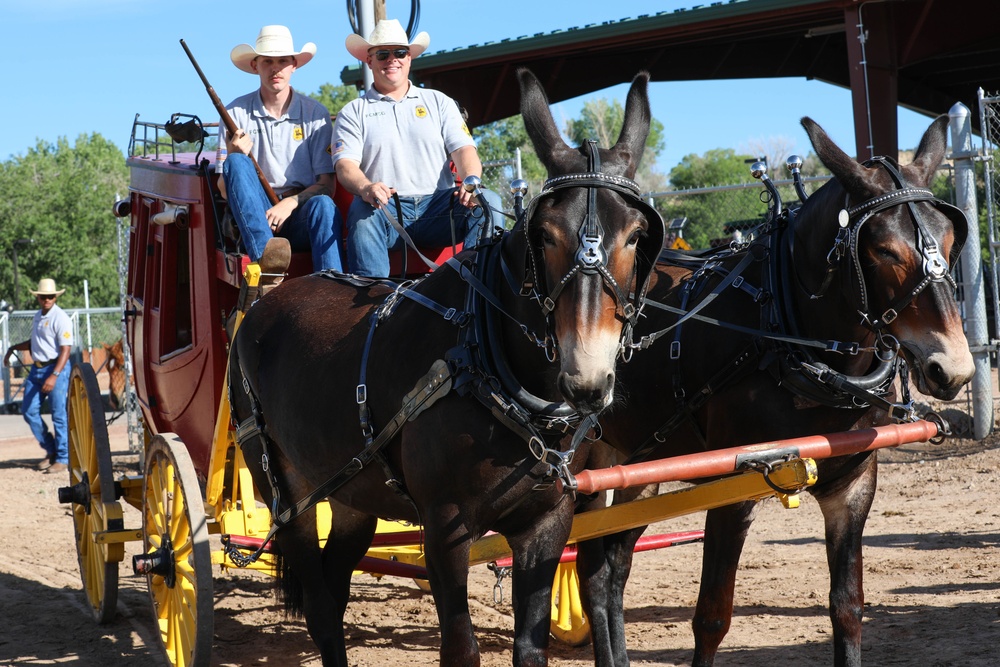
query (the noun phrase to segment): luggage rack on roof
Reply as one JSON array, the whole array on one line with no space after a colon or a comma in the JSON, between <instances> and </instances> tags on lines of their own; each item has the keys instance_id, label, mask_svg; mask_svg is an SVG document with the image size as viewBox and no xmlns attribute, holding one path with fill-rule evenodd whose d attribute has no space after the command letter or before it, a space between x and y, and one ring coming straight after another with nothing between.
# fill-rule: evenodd
<instances>
[{"instance_id":1,"label":"luggage rack on roof","mask_svg":"<svg viewBox=\"0 0 1000 667\"><path fill-rule=\"evenodd\" d=\"M163 124L152 122L140 121L138 112L134 118L128 153L129 157L151 157L158 160L162 153L169 152L171 164L178 164L177 154L184 152L195 152L194 165L198 166L205 144L205 140L209 135L205 128L218 128L218 123L204 124L196 115L174 113L168 122ZM179 121L183 118L189 119L183 122Z\"/></svg>"}]
</instances>

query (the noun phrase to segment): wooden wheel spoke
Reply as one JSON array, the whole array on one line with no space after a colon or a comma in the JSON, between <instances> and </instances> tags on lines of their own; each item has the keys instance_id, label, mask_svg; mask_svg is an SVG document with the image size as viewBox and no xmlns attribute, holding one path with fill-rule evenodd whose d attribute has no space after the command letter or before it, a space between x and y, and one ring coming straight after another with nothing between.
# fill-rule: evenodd
<instances>
[{"instance_id":1,"label":"wooden wheel spoke","mask_svg":"<svg viewBox=\"0 0 1000 667\"><path fill-rule=\"evenodd\" d=\"M208 666L213 632L211 556L199 482L187 450L176 436L161 434L153 438L148 449L144 487L144 538L147 554L169 546L170 568L168 579L160 575L148 575L149 589L159 623L161 645L172 667L204 667Z\"/></svg>"},{"instance_id":2,"label":"wooden wheel spoke","mask_svg":"<svg viewBox=\"0 0 1000 667\"><path fill-rule=\"evenodd\" d=\"M107 623L115 616L117 604L118 561L109 557L109 546L95 543L94 534L105 529L107 512L106 505L116 503L109 439L104 419L103 402L95 373L88 363L74 365L71 376L68 404L69 467L71 488L87 478L89 490L89 508L82 503L74 504L72 510L78 561L83 587L95 619L99 623Z\"/></svg>"}]
</instances>

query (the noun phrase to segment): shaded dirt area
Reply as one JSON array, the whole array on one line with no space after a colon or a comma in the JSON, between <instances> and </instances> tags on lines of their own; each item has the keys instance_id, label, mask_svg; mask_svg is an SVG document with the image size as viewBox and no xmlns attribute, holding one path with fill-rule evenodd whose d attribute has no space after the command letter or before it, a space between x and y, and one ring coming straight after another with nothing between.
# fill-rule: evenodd
<instances>
[{"instance_id":1,"label":"shaded dirt area","mask_svg":"<svg viewBox=\"0 0 1000 667\"><path fill-rule=\"evenodd\" d=\"M918 444L881 452L879 490L865 536L865 663L871 665L984 666L997 664L996 648L1000 643L1000 507L997 502L1000 437L981 442L953 438L940 445ZM0 585L0 665L70 665L115 667L166 664L161 655L145 582L122 565L117 619L103 628L93 624L82 595L69 508L57 502L57 488L67 482L62 476L44 475L29 467L41 454L18 416L0 417ZM717 662L721 667L831 664L830 626L826 611L828 579L819 509L807 496L799 509L785 511L777 501L766 502L751 534L739 575L734 623ZM690 624L700 574L700 546L686 545L637 555L626 599L629 654L633 665L689 665L693 643ZM286 620L270 591L271 579L248 572L226 572L215 577L213 666L269 665L315 667L321 664L300 620ZM353 665L436 665L438 636L432 599L408 580L386 578L378 581L367 575L357 577L349 611L349 655ZM507 594L501 603L494 602L494 575L484 566L476 566L470 576L471 607L485 666L511 665L512 615ZM589 647L571 648L554 644L551 664L575 666L592 664ZM111 427L116 468L135 472L136 458L129 455L122 425ZM656 525L657 532L700 529L704 515L697 514ZM139 513L126 505L126 526L142 527ZM134 542L126 549L126 564L137 550Z\"/></svg>"}]
</instances>

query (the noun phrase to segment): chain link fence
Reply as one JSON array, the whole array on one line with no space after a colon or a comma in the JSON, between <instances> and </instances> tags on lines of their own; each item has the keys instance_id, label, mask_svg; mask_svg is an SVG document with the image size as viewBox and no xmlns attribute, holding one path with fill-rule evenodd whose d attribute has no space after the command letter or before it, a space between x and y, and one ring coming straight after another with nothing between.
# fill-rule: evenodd
<instances>
[{"instance_id":1,"label":"chain link fence","mask_svg":"<svg viewBox=\"0 0 1000 667\"><path fill-rule=\"evenodd\" d=\"M1000 246L1000 170L995 161L995 153L1000 144L1000 91L989 95L978 89L982 147L981 158L983 166L983 177L984 195L981 200L984 204L990 269L986 283L989 301L989 332L994 339L1000 338L997 325L1000 320L1000 295L997 286L1000 261L998 250Z\"/></svg>"},{"instance_id":2,"label":"chain link fence","mask_svg":"<svg viewBox=\"0 0 1000 667\"><path fill-rule=\"evenodd\" d=\"M85 361L93 365L98 375L103 390L107 389L107 373L102 373L107 357L104 346L110 347L122 338L121 321L121 309L117 307L83 309L66 309L73 327L74 343L71 353L71 360L75 363ZM35 311L14 311L10 313L0 311L0 356L4 355L11 346L30 339ZM24 364L30 363L28 356L21 352L20 363L13 361L11 368L3 368L3 400L0 410L8 413L17 412L23 390L23 381L27 374L27 368Z\"/></svg>"}]
</instances>

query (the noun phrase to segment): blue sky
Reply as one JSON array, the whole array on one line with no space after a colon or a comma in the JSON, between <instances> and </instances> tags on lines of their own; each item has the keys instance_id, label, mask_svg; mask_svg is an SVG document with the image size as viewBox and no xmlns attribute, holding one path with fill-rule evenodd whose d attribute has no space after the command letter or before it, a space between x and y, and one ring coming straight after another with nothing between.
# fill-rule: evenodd
<instances>
[{"instance_id":1,"label":"blue sky","mask_svg":"<svg viewBox=\"0 0 1000 667\"><path fill-rule=\"evenodd\" d=\"M79 134L99 133L125 151L136 112L146 121L165 122L174 111L198 115L207 123L219 120L204 89L178 42L183 37L224 103L257 87L257 79L234 68L228 54L237 43L253 43L262 24L281 23L290 27L297 47L310 40L319 46L315 59L293 75L293 86L308 94L328 82L338 84L341 70L354 62L343 45L350 28L343 0L213 2L130 0L0 0L0 24L6 28L8 81L0 106L0 162L24 153L40 139L53 143L62 136L73 142ZM657 166L666 172L686 155L721 147L746 150L755 142L782 140L804 156L811 148L798 119L807 114L821 124L836 142L853 154L853 125L849 91L802 78L744 81L654 83L651 87L652 114L665 125L666 146ZM626 3L580 0L569 3L509 0L497 5L472 5L462 1L423 0L419 28L431 34L430 52L702 4L697 0L631 0ZM899 110L900 147L914 147L931 120L907 110ZM554 105L553 112L560 126L579 113L584 97ZM388 14L407 23L409 1L387 0ZM624 100L627 87L618 86L591 95Z\"/></svg>"}]
</instances>

